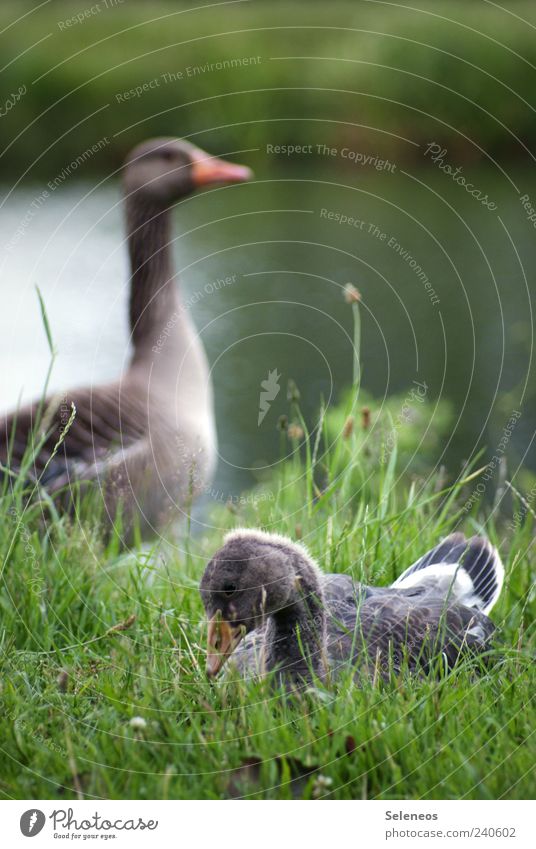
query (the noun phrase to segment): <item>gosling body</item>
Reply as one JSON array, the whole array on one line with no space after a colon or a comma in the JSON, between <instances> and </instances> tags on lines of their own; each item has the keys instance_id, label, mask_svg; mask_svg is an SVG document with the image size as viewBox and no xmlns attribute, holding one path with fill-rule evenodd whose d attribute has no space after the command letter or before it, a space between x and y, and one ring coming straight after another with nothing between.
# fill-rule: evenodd
<instances>
[{"instance_id":1,"label":"gosling body","mask_svg":"<svg viewBox=\"0 0 536 849\"><path fill-rule=\"evenodd\" d=\"M280 536L242 529L227 536L222 548L212 557L201 582L201 594L209 620L208 675L214 677L230 657L244 676L264 674L273 670L283 679L297 683L332 676L351 663L357 675L390 676L406 667L413 671L427 671L439 656L450 669L467 653L480 654L489 648L495 627L488 615L501 591L505 573L498 552L485 537L466 538L460 533L452 534L414 563L389 587L367 586L353 580L349 574L324 574L303 546Z\"/></svg>"}]
</instances>

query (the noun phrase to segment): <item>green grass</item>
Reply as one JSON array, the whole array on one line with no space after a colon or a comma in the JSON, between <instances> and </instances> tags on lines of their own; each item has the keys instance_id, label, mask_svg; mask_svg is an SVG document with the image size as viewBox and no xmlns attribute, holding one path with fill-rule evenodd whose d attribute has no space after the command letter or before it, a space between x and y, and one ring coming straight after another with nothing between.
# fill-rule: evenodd
<instances>
[{"instance_id":1,"label":"green grass","mask_svg":"<svg viewBox=\"0 0 536 849\"><path fill-rule=\"evenodd\" d=\"M396 680L355 687L349 674L333 686L317 686L291 699L268 682L244 683L230 678L210 684L204 675L204 616L197 588L206 560L220 544L224 530L239 525L258 526L303 539L326 571L349 571L357 578L385 584L456 525L470 533L482 528L478 504L468 514L462 509L477 479L445 483L436 472L427 474L425 461L436 444L420 438L429 429L437 440L448 425L448 412L423 403L416 418L397 423L396 413L405 399L392 399L385 408L368 401L371 411L369 428L352 391L343 406L328 413L300 449L295 431L291 457L244 504L214 508L208 531L192 536L183 531L177 544L121 553L115 540L103 545L96 521L73 522L53 515L51 504L34 495L30 503L20 480L4 491L0 521L2 580L0 588L0 792L4 798L218 798L240 795L256 798L529 798L533 792L534 668L534 523L531 509L512 524L496 509L484 529L499 544L507 572L506 586L493 615L501 637L484 670L467 661L449 675L419 678L404 674ZM289 403L290 422L301 421L296 392Z\"/></svg>"},{"instance_id":2,"label":"green grass","mask_svg":"<svg viewBox=\"0 0 536 849\"><path fill-rule=\"evenodd\" d=\"M176 543L120 552L116 538L105 544L89 503L83 504L81 522L60 518L43 492L28 493L22 478L7 480L0 495L0 793L5 798L219 798L235 795L262 798L530 798L533 792L535 552L533 507L515 496L513 507L522 517L511 523L502 497L464 511L477 478L461 483L432 466L449 426L449 408L413 401L404 415L405 396L377 404L354 387L340 407L329 411L301 445L281 430L282 449L292 455L242 503L212 508L209 526L194 536L182 528ZM412 148L397 135L423 143L434 137L460 156L481 156L473 141L495 155L516 148L500 120L526 141L535 136L533 68L510 51L536 64L536 44L529 26L493 7L474 3L422 3L429 10L462 23L371 3L307 4L307 29L303 29L303 4L288 5L274 19L273 4L252 3L151 22L178 4L129 4L60 33L56 22L81 9L79 4L50 4L2 35L4 100L23 83L29 91L5 118L4 173L54 176L102 136L111 140L77 175L116 166L130 144L149 134L196 133L197 142L222 151L284 143L348 144L404 159ZM484 671L467 662L448 676L397 679L356 688L348 675L332 687L318 686L292 700L266 683L208 682L204 673L204 624L197 586L205 564L229 528L244 525L269 529L304 540L325 571L349 571L358 579L386 584L450 530L485 531L499 545L507 571L506 587L492 615L499 628L499 642ZM168 84L121 105L114 94L181 67L259 53L264 62L247 70L195 76L186 85ZM20 4L5 3L0 12L3 27L21 13ZM270 57L289 55L338 57L352 62L311 59L272 61ZM304 427L295 393L289 404L289 421ZM534 21L533 3L519 2L509 7ZM371 407L370 426L365 428L360 408ZM58 67L32 86L32 81L57 63ZM331 88L362 92L334 96ZM51 37L24 53L50 31Z\"/></svg>"}]
</instances>

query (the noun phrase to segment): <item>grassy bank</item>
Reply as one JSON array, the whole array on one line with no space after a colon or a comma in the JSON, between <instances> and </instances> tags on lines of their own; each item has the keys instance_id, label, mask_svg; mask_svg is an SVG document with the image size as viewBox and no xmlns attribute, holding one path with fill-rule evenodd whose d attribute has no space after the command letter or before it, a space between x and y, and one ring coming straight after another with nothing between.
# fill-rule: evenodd
<instances>
[{"instance_id":1,"label":"grassy bank","mask_svg":"<svg viewBox=\"0 0 536 849\"><path fill-rule=\"evenodd\" d=\"M105 171L118 165L130 145L151 134L193 135L201 143L221 151L265 147L267 143L346 145L400 161L423 159L419 146L432 140L447 146L458 161L513 155L526 159L535 133L536 43L530 25L535 23L534 6L527 0L508 4L508 12L480 2L423 2L421 12L391 4L360 2L310 3L235 2L218 4L138 3L133 0L119 4L52 3L42 6L15 23L30 6L6 2L0 10L0 41L4 63L1 106L15 98L2 119L3 175L53 177L94 144L106 141L83 161L80 173Z\"/></svg>"},{"instance_id":2,"label":"grassy bank","mask_svg":"<svg viewBox=\"0 0 536 849\"><path fill-rule=\"evenodd\" d=\"M435 412L423 402L417 418L399 415L405 399L392 399L386 408L370 403L370 414L351 404L332 412L313 435L302 434L296 394L289 404L290 430L281 429L282 450L294 449L272 479L238 505L212 510L212 524L196 536L183 531L178 546L120 554L113 542L105 549L96 527L51 518L48 505L35 499L28 508L21 488L3 496L0 535L3 568L1 590L0 793L5 797L217 798L241 795L257 798L530 798L533 788L533 672L535 560L532 511L522 508L514 522L503 520L499 508L483 528L500 547L507 571L505 590L492 615L500 630L500 648L490 654L489 669L477 670L468 662L446 677L409 678L357 688L347 679L331 687L317 686L293 702L264 683L246 685L233 679L209 684L204 673L202 609L197 587L206 560L220 544L224 530L239 525L259 526L304 540L325 571L348 571L359 579L386 584L455 526L472 533L481 528L478 503L464 509L477 479L446 483L439 473L426 474L426 457L448 423L448 411ZM417 454L421 459L419 474L409 471ZM421 441L428 428L436 433Z\"/></svg>"}]
</instances>

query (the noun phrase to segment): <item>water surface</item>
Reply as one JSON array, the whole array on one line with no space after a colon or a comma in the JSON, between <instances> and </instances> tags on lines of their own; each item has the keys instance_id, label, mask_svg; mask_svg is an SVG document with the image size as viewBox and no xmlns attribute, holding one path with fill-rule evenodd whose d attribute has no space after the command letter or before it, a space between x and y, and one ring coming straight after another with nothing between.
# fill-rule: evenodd
<instances>
[{"instance_id":1,"label":"water surface","mask_svg":"<svg viewBox=\"0 0 536 849\"><path fill-rule=\"evenodd\" d=\"M524 409L508 448L513 462L523 458L534 429L535 382L526 383L530 368L536 236L511 182L501 174L479 169L473 179L498 206L494 213L436 170L368 172L363 168L344 172L316 169L301 173L270 169L252 184L208 191L188 199L177 207L175 252L181 285L213 367L220 459L213 497L224 500L239 493L255 479L252 469L271 465L279 454L278 416L288 412L287 381L292 378L299 387L306 416L313 422L320 398L336 400L352 378L352 313L342 296L342 286L351 281L363 294L362 339L363 385L378 397L405 390L414 380L425 384L429 398L446 397L454 406L456 425L437 459L453 468L482 446L492 454L513 408ZM128 281L119 186L70 183L40 200L43 186L28 186L5 198L0 213L3 243L0 400L4 409L40 393L50 357L34 288L37 284L43 292L58 353L50 389L110 380L124 368L128 357L127 307ZM261 383L275 370L280 390L258 426ZM511 179L520 190L536 198L536 180L517 173Z\"/></svg>"}]
</instances>

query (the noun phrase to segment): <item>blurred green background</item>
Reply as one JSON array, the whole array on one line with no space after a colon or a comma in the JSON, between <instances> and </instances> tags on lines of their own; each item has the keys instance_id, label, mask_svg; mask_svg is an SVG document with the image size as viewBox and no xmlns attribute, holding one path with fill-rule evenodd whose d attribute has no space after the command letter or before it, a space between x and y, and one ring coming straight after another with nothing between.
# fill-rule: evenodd
<instances>
[{"instance_id":1,"label":"blurred green background","mask_svg":"<svg viewBox=\"0 0 536 849\"><path fill-rule=\"evenodd\" d=\"M493 457L513 410L523 411L506 445L513 475L536 465L532 451L536 404L532 362L534 280L536 231L522 200L536 207L534 144L536 132L536 5L532 2L512 2L503 8L483 0L419 3L419 9L387 2L228 2L208 4L106 0L82 3L3 3L0 12L1 76L0 162L4 316L0 329L3 407L37 391L46 365L33 289L38 282L45 295L59 349L56 384L110 378L122 365L127 336L125 327L126 275L116 170L133 143L158 134L185 136L211 152L248 163L256 172L257 182L199 195L178 207L176 254L185 292L196 293L208 282L234 273L237 282L192 307L214 370L221 459L216 488L222 501L253 481L258 467L271 464L279 453L278 416L287 411L285 381L296 380L311 421L322 397L336 399L352 379L352 316L341 289L350 280L363 296L363 384L379 399L423 381L430 399L446 399L454 413L451 439L437 447L436 462L453 470L481 449ZM282 390L261 428L256 427L260 383L274 367L282 374ZM480 192L475 198L438 166L449 164ZM322 209L363 221L362 227L329 219ZM303 153L271 152L276 145L310 145ZM445 150L436 164L425 151L430 142ZM434 303L414 267L422 269L439 302ZM43 199L49 180L58 186ZM33 210L19 237L13 235Z\"/></svg>"},{"instance_id":2,"label":"blurred green background","mask_svg":"<svg viewBox=\"0 0 536 849\"><path fill-rule=\"evenodd\" d=\"M371 144L374 151L411 161L420 159L418 151L407 140L422 143L432 139L448 144L458 160L493 162L496 157L507 156L532 162L530 151L536 128L534 93L536 81L536 8L534 2L509 2L504 9L482 0L420 1L420 12L411 8L414 4L371 2L286 2L254 0L223 3L139 2L135 0L65 3L52 1L44 4L2 2L0 13L3 64L2 89L7 95L25 83L28 93L10 115L4 143L20 135L3 156L4 168L31 167L31 174L46 174L63 166L73 153L106 135L112 140L92 169L119 164L127 147L145 133L217 133L220 146L232 148L238 140L247 148L265 144L269 121L281 125L271 129L283 141L309 143L314 137L329 144ZM207 64L244 57L260 57L260 63L214 71L202 70ZM156 79L158 84L125 103L115 100L118 94ZM183 78L165 83L161 75L183 73ZM81 22L70 23L76 15L84 16Z\"/></svg>"}]
</instances>

